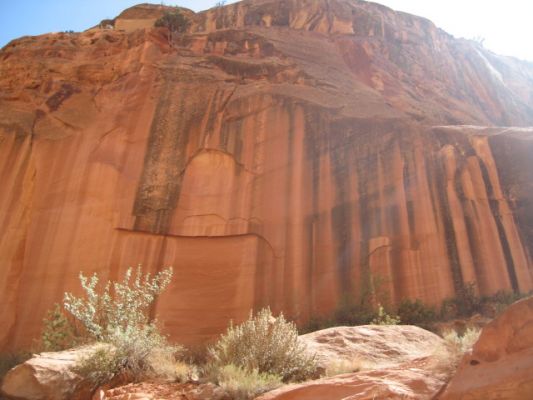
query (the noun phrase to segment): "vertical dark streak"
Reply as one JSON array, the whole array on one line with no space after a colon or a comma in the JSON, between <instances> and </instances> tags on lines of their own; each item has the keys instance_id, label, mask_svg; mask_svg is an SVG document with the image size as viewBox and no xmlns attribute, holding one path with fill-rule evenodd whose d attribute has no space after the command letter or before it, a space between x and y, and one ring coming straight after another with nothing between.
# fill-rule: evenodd
<instances>
[{"instance_id":1,"label":"vertical dark streak","mask_svg":"<svg viewBox=\"0 0 533 400\"><path fill-rule=\"evenodd\" d=\"M461 271L461 267L457 245L457 240L453 224L451 211L446 186L447 184L445 166L440 162L433 160L436 180L436 186L439 200L441 199L440 203L443 226L444 226L444 237L451 270L454 288L455 292L458 293L464 288L465 281L464 283Z\"/></svg>"},{"instance_id":2,"label":"vertical dark streak","mask_svg":"<svg viewBox=\"0 0 533 400\"><path fill-rule=\"evenodd\" d=\"M513 258L507 236L506 236L499 209L499 200L494 198L494 190L492 186L487 168L483 160L479 159L479 163L483 179L487 192L490 208L496 224L506 263L506 267L513 291L518 292L519 290L518 282Z\"/></svg>"}]
</instances>

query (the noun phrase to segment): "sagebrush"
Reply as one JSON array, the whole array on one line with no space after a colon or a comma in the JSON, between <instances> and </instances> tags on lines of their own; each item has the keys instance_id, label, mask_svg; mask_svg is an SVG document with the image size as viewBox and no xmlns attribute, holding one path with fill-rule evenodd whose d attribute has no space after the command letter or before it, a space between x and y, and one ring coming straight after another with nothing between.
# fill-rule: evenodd
<instances>
[{"instance_id":1,"label":"sagebrush","mask_svg":"<svg viewBox=\"0 0 533 400\"><path fill-rule=\"evenodd\" d=\"M397 313L403 324L410 325L415 325L430 330L437 317L437 313L434 307L425 304L419 299L414 300L404 299L399 305L397 309Z\"/></svg>"},{"instance_id":2,"label":"sagebrush","mask_svg":"<svg viewBox=\"0 0 533 400\"><path fill-rule=\"evenodd\" d=\"M269 308L264 308L255 315L251 312L248 320L237 326L230 325L227 331L210 350L211 365L219 369L229 365L241 368L250 373L254 372L275 375L285 382L290 381L298 381L306 379L315 374L317 368L314 355L310 355L303 344L298 339L298 333L295 323L286 321L282 313L275 319Z\"/></svg>"},{"instance_id":3,"label":"sagebrush","mask_svg":"<svg viewBox=\"0 0 533 400\"><path fill-rule=\"evenodd\" d=\"M92 352L79 360L74 370L82 376L86 377L96 386L107 382L117 375L122 374L127 380L136 381L149 378L161 377L171 380L180 380L179 371L175 369L181 350L179 346L170 345L164 336L159 333L153 325L148 325L140 328L129 328L125 330L117 330L114 335L110 336L107 341L96 346Z\"/></svg>"}]
</instances>

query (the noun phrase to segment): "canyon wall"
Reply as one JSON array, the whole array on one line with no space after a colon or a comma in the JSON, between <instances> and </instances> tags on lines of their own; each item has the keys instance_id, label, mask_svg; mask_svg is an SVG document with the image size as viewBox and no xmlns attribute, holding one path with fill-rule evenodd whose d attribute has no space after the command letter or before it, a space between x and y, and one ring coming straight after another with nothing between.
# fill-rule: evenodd
<instances>
[{"instance_id":1,"label":"canyon wall","mask_svg":"<svg viewBox=\"0 0 533 400\"><path fill-rule=\"evenodd\" d=\"M494 54L471 42L454 39L427 20L360 1L251 0L197 14L186 12L192 22L187 33L170 36L164 28L142 28L165 8L145 5L132 8L114 20L115 30L94 28L81 34L62 33L17 39L0 51L0 325L0 348L26 347L39 333L44 312L67 291L80 292L78 274L98 272L104 279L120 279L126 268L140 264L149 272L173 265L175 278L155 309L167 332L182 343L198 343L222 331L230 319L242 320L252 308L268 305L303 324L310 316L331 313L341 297L377 286L392 303L411 297L436 305L469 283L475 283L481 295L504 290L527 291L533 289L533 179L533 65Z\"/></svg>"}]
</instances>

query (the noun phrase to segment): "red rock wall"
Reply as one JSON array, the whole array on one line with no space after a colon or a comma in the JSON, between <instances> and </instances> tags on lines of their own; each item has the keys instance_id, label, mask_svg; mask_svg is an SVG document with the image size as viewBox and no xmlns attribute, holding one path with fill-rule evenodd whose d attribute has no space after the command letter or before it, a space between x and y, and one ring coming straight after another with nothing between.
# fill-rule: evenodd
<instances>
[{"instance_id":1,"label":"red rock wall","mask_svg":"<svg viewBox=\"0 0 533 400\"><path fill-rule=\"evenodd\" d=\"M197 15L190 34L175 38L170 48L164 30L131 32L93 31L78 35L60 34L21 39L5 47L0 54L0 227L0 314L2 347L24 347L39 333L43 313L67 291L79 291L78 272L97 272L108 279L118 279L128 266L142 264L151 272L171 264L176 274L156 309L171 336L185 343L199 342L224 329L229 319L243 319L252 307L270 305L303 323L310 315L330 312L345 293L355 294L378 281L393 302L408 297L438 303L468 282L476 282L481 293L489 294L501 289L532 290L532 272L531 169L532 129L433 127L451 122L496 124L533 125L533 113L525 100L533 91L517 84L533 73L525 63L506 86L495 86L490 69L471 45L456 42L426 21L363 2L348 13L354 21L341 20L348 3L338 2L326 13L320 3L255 1ZM453 66L437 81L436 45L443 62ZM504 72L516 62L494 58ZM413 66L416 57L429 60ZM471 80L482 73L487 79Z\"/></svg>"}]
</instances>

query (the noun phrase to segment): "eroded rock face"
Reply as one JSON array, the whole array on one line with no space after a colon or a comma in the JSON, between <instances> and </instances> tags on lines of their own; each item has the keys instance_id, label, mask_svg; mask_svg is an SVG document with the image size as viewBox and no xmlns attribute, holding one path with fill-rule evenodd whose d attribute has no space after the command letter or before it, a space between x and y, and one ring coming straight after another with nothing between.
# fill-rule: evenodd
<instances>
[{"instance_id":1,"label":"eroded rock face","mask_svg":"<svg viewBox=\"0 0 533 400\"><path fill-rule=\"evenodd\" d=\"M472 400L494 400L498 399L521 400L529 399L533 394L533 298L530 297L513 304L500 316L483 328L479 339L473 347L472 351L466 354L462 360L457 372L450 382L440 400L446 400L467 399Z\"/></svg>"},{"instance_id":2,"label":"eroded rock face","mask_svg":"<svg viewBox=\"0 0 533 400\"><path fill-rule=\"evenodd\" d=\"M368 3L352 1L296 1L254 0L193 15L189 34L175 35L171 46L165 29L94 30L79 34L53 34L16 40L0 51L0 264L0 347L22 347L39 334L42 314L67 291L79 291L78 272L99 272L103 279L119 279L128 266L142 264L151 272L168 265L174 266L175 279L156 309L172 338L188 343L203 341L224 330L229 320L244 320L251 308L268 305L303 323L310 315L330 313L344 294L356 295L373 281L382 281L381 289L393 302L409 297L436 304L469 282L476 282L482 295L502 289L529 290L533 288L530 255L533 248L532 189L533 147L532 69L530 64L495 55L468 42L455 40L426 20ZM155 18L153 8L145 15L142 8L122 14L122 20ZM525 128L476 128L469 125L511 125Z\"/></svg>"}]
</instances>

